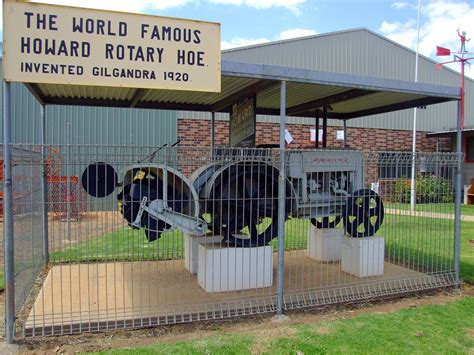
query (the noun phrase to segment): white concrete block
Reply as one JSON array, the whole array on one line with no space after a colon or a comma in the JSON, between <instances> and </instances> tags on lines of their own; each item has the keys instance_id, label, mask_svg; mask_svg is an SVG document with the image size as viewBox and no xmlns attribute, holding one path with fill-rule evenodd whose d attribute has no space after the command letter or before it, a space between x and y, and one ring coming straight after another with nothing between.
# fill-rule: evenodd
<instances>
[{"instance_id":1,"label":"white concrete block","mask_svg":"<svg viewBox=\"0 0 474 355\"><path fill-rule=\"evenodd\" d=\"M271 246L258 247L252 248L242 248L228 247L218 244L199 244L198 278L198 284L208 292L219 292L269 287L273 285L273 250Z\"/></svg>"},{"instance_id":2,"label":"white concrete block","mask_svg":"<svg viewBox=\"0 0 474 355\"><path fill-rule=\"evenodd\" d=\"M341 253L342 243L344 236L344 229L340 228L329 228L319 229L312 225L308 230L307 249L307 253L309 257L318 261L322 261L326 262L331 261L341 261Z\"/></svg>"},{"instance_id":3,"label":"white concrete block","mask_svg":"<svg viewBox=\"0 0 474 355\"><path fill-rule=\"evenodd\" d=\"M358 238L344 237L342 243L341 266L342 271L360 277L366 277L370 276L383 275L384 271L384 239L380 237L374 236L376 237Z\"/></svg>"},{"instance_id":4,"label":"white concrete block","mask_svg":"<svg viewBox=\"0 0 474 355\"><path fill-rule=\"evenodd\" d=\"M184 234L184 245L185 263L185 267L189 272L193 274L197 274L198 268L198 248L199 244L220 243L224 237L220 236L200 236L188 235Z\"/></svg>"}]
</instances>

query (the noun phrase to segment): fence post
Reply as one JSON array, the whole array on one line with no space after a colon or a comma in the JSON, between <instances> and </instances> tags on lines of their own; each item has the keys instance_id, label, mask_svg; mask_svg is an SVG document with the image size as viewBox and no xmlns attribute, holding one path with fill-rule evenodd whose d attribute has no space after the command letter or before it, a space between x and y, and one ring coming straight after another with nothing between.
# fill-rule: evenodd
<instances>
[{"instance_id":1,"label":"fence post","mask_svg":"<svg viewBox=\"0 0 474 355\"><path fill-rule=\"evenodd\" d=\"M285 134L286 126L285 128L286 112L286 81L281 81L280 104L280 167L278 193L278 255L277 278L277 314L282 314L283 309L284 265L284 252L285 246L284 241L285 233L284 229L285 225L285 192L286 188L285 179Z\"/></svg>"},{"instance_id":2,"label":"fence post","mask_svg":"<svg viewBox=\"0 0 474 355\"><path fill-rule=\"evenodd\" d=\"M5 300L5 337L7 343L12 343L14 338L15 323L15 297L14 274L14 230L12 188L12 172L11 149L12 138L11 135L11 86L10 82L3 81L3 115L4 125L3 164L4 179L3 184L3 193L4 239L4 278Z\"/></svg>"},{"instance_id":3,"label":"fence post","mask_svg":"<svg viewBox=\"0 0 474 355\"><path fill-rule=\"evenodd\" d=\"M40 133L41 155L41 198L42 202L41 205L42 227L42 253L43 261L45 264L49 262L49 244L48 221L48 200L47 187L48 189L47 180L47 171L46 167L47 162L46 137L46 118L45 105L40 105L40 121L41 129Z\"/></svg>"},{"instance_id":4,"label":"fence post","mask_svg":"<svg viewBox=\"0 0 474 355\"><path fill-rule=\"evenodd\" d=\"M456 278L456 285L460 286L460 250L461 228L461 199L462 177L462 117L461 119L462 103L459 99L457 109L457 136L456 140L457 150L457 167L456 171L455 194L455 231L454 238L454 267Z\"/></svg>"}]
</instances>

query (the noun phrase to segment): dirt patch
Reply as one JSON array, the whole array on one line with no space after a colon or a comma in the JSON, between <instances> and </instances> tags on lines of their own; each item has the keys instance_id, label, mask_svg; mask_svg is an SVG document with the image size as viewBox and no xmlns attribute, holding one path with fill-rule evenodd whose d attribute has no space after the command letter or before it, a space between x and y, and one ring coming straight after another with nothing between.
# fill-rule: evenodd
<instances>
[{"instance_id":1,"label":"dirt patch","mask_svg":"<svg viewBox=\"0 0 474 355\"><path fill-rule=\"evenodd\" d=\"M323 326L321 326L316 329L316 333L320 334L321 335L326 335L331 333L332 332L329 327Z\"/></svg>"},{"instance_id":2,"label":"dirt patch","mask_svg":"<svg viewBox=\"0 0 474 355\"><path fill-rule=\"evenodd\" d=\"M97 351L115 348L129 347L132 341L134 347L152 344L159 342L168 342L187 341L222 335L224 333L250 333L258 339L263 339L267 342L278 338L294 336L295 332L292 326L298 324L321 324L318 331L325 332L331 330L323 323L335 320L349 319L361 314L372 313L386 313L393 312L406 308L428 305L443 305L470 296L474 296L474 290L473 286L465 285L462 292L455 290L441 290L399 299L373 301L361 303L322 307L315 309L306 309L287 312L288 321L281 323L272 322L272 314L219 321L192 323L159 327L159 328L135 330L120 330L103 333L85 334L74 336L47 337L24 340L20 342L20 348L22 352L39 354L43 353L60 352L67 353ZM257 354L261 348L257 345L251 350Z\"/></svg>"},{"instance_id":3,"label":"dirt patch","mask_svg":"<svg viewBox=\"0 0 474 355\"><path fill-rule=\"evenodd\" d=\"M252 331L252 334L257 341L253 344L250 350L252 354L259 354L263 352L267 348L268 344L275 340L283 338L289 339L293 338L296 334L296 330L289 325L281 325L275 328L271 328L259 329ZM245 330L240 331L245 333Z\"/></svg>"}]
</instances>

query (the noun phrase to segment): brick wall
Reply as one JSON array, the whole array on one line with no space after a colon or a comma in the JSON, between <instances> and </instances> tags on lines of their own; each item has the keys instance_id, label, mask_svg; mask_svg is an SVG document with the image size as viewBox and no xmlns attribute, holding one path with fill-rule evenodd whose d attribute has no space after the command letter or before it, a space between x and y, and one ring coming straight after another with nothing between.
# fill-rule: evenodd
<instances>
[{"instance_id":1,"label":"brick wall","mask_svg":"<svg viewBox=\"0 0 474 355\"><path fill-rule=\"evenodd\" d=\"M353 148L364 151L411 151L412 143L412 131L391 130L368 128L347 128L348 134L347 145ZM203 146L201 147L210 146L211 141L210 130L210 120L202 120L178 119L178 135L182 140L180 145ZM294 139L294 142L290 144L289 148L309 148L315 145L309 141L311 125L302 125L288 124L287 127ZM277 144L279 141L279 125L271 123L257 123L257 137L256 141L257 145L264 144ZM436 149L436 138L428 136L420 131L417 135L417 150L423 152L434 152ZM215 133L216 145L228 145L228 121L216 121L216 128ZM344 142L336 140L336 132L341 127L328 127L328 147L342 147Z\"/></svg>"}]
</instances>

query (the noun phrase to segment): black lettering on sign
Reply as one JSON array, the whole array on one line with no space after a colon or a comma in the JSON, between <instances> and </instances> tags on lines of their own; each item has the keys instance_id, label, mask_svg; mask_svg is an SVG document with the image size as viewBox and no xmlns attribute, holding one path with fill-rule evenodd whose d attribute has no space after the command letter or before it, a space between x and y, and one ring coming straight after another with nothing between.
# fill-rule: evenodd
<instances>
[{"instance_id":1,"label":"black lettering on sign","mask_svg":"<svg viewBox=\"0 0 474 355\"><path fill-rule=\"evenodd\" d=\"M56 31L58 30L56 21L58 16L50 14L42 14L30 12L23 12L27 20L27 28L32 28L46 30Z\"/></svg>"},{"instance_id":2,"label":"black lettering on sign","mask_svg":"<svg viewBox=\"0 0 474 355\"><path fill-rule=\"evenodd\" d=\"M188 65L195 66L193 65L200 66L204 66L204 52L200 51L194 52L196 51L191 51L181 50L181 49L177 51L177 63L181 65Z\"/></svg>"},{"instance_id":3,"label":"black lettering on sign","mask_svg":"<svg viewBox=\"0 0 474 355\"><path fill-rule=\"evenodd\" d=\"M105 43L105 59L116 60L125 60L145 62L156 63L162 63L163 58L164 48L156 47L146 47L130 45L125 46L123 45L116 45L109 43Z\"/></svg>"},{"instance_id":4,"label":"black lettering on sign","mask_svg":"<svg viewBox=\"0 0 474 355\"><path fill-rule=\"evenodd\" d=\"M26 37L21 37L20 41L21 53L32 54L57 56L74 57L81 57L86 58L90 56L90 42L82 42L51 39L34 38Z\"/></svg>"},{"instance_id":5,"label":"black lettering on sign","mask_svg":"<svg viewBox=\"0 0 474 355\"><path fill-rule=\"evenodd\" d=\"M72 20L72 29L73 33L77 32L78 33L94 34L108 36L118 36L125 37L127 34L127 24L124 22L119 22L116 24L110 20L95 19L91 18L73 17Z\"/></svg>"}]
</instances>

